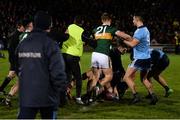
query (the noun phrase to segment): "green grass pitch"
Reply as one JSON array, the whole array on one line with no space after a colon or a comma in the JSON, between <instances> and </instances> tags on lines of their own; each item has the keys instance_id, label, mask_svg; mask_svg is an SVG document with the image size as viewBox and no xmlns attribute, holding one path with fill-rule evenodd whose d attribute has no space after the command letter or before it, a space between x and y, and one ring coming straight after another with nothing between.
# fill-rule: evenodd
<instances>
[{"instance_id":1,"label":"green grass pitch","mask_svg":"<svg viewBox=\"0 0 180 120\"><path fill-rule=\"evenodd\" d=\"M58 118L63 118L68 119L73 118L77 119L81 118L86 119L94 119L92 118L99 119L103 119L107 118L112 119L112 118L117 119L115 118L122 119L126 119L130 118L135 119L143 119L147 118L156 119L161 119L165 118L167 119L171 119L175 118L180 119L180 61L180 56L172 54L169 54L170 61L170 65L167 70L163 72L162 76L166 79L169 85L173 90L174 88L174 93L170 96L167 98L164 97L164 89L155 81L153 81L154 89L159 99L159 101L156 106L155 104L154 106L148 104L149 102L148 100L144 99L141 103L134 105L127 105L130 100L132 96L131 97L131 92L128 90L125 95L123 100L120 101L122 102L117 103L106 101L102 103L99 103L93 104L89 106L81 106L77 105L72 101L68 103L69 104L64 107L59 109L58 114ZM12 100L13 107L9 108L5 106L0 105L0 119L5 119L3 118L9 119L14 118L14 120L17 116L18 110L18 95L16 95ZM7 74L8 73L9 65L8 60L7 58L5 59L0 59L0 83L2 83L2 81ZM90 61L91 53L86 52L81 59L81 65L82 73L90 68ZM142 84L139 79L139 75L137 75L136 78L136 83L138 91L140 94L142 98L147 94L146 90ZM125 54L127 55L122 56L122 59L125 69L130 61L129 58L129 54ZM15 82L15 80L13 80L6 89L7 92ZM86 81L83 81L83 92L85 91L85 87ZM4 96L0 96L1 99ZM6 55L7 56L7 51L6 53L5 51Z\"/></svg>"}]
</instances>

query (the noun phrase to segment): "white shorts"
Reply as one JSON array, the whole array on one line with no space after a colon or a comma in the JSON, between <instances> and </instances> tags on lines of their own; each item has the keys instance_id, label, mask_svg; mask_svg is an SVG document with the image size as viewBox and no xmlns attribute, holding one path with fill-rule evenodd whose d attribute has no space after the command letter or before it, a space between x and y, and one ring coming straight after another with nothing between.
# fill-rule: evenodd
<instances>
[{"instance_id":1,"label":"white shorts","mask_svg":"<svg viewBox=\"0 0 180 120\"><path fill-rule=\"evenodd\" d=\"M111 61L109 57L109 56L106 55L101 53L95 52L93 52L92 55L91 59L91 63L92 67L103 69L109 68L113 67L111 65Z\"/></svg>"}]
</instances>

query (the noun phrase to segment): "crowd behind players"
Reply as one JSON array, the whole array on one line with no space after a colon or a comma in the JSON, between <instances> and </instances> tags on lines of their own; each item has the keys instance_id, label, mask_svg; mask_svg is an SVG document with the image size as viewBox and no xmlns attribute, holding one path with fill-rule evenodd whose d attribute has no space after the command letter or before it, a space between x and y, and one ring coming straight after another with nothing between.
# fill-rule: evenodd
<instances>
[{"instance_id":1,"label":"crowd behind players","mask_svg":"<svg viewBox=\"0 0 180 120\"><path fill-rule=\"evenodd\" d=\"M168 44L175 44L174 35L175 37L175 31L179 31L179 20L176 1L173 2L160 0L156 1L146 0L142 1L140 0L132 2L132 1L107 0L106 2L102 0L95 0L91 1L79 0L75 1L71 0L62 0L59 4L59 0L51 1L47 0L46 2L41 2L41 0L34 1L34 0L28 2L24 0L20 0L12 1L1 0L0 3L0 38L5 44L5 48L7 48L7 37L11 34L15 27L15 23L20 19L22 19L34 15L37 10L46 8L50 13L53 17L53 26L58 29L64 30L72 22L75 15L84 15L86 20L84 26L85 29L92 29L100 23L98 15L99 16L105 11L112 13L115 17L116 15L114 24L119 28L131 34L133 33L131 20L128 16L133 14L137 10L136 5L140 6L143 11L147 13L146 16L148 20L146 24L149 28L151 32L151 38L155 43Z\"/></svg>"}]
</instances>

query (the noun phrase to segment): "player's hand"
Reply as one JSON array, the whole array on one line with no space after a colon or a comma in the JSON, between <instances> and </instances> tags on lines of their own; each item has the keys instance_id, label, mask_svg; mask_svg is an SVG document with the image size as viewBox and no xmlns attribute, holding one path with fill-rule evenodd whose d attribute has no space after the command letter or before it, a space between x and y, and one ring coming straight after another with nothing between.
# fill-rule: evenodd
<instances>
[{"instance_id":1,"label":"player's hand","mask_svg":"<svg viewBox=\"0 0 180 120\"><path fill-rule=\"evenodd\" d=\"M116 34L118 36L122 39L128 41L132 41L132 37L124 32L120 31L117 31Z\"/></svg>"}]
</instances>

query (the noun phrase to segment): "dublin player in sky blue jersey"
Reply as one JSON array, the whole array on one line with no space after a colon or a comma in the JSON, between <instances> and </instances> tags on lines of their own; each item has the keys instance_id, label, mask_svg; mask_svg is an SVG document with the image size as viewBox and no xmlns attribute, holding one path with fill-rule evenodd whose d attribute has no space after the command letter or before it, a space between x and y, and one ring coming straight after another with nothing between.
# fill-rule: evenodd
<instances>
[{"instance_id":1,"label":"dublin player in sky blue jersey","mask_svg":"<svg viewBox=\"0 0 180 120\"><path fill-rule=\"evenodd\" d=\"M139 69L140 73L140 78L142 83L144 84L151 96L150 103L154 105L158 100L156 96L153 92L152 88L152 84L145 78L147 78L147 74L150 68L150 35L149 31L145 25L144 27L143 20L143 19L141 15L134 15L133 18L133 22L137 29L134 33L132 39L127 39L123 42L133 48L133 59L132 63L128 66L124 79L128 85L131 90L133 94L133 98L131 102L131 105L140 101L140 98L136 90L134 81L136 73Z\"/></svg>"},{"instance_id":2,"label":"dublin player in sky blue jersey","mask_svg":"<svg viewBox=\"0 0 180 120\"><path fill-rule=\"evenodd\" d=\"M165 89L165 96L163 97L168 97L169 95L173 93L173 89L171 89L168 85L166 81L161 75L161 74L169 65L170 61L168 57L162 50L152 49L150 50L151 58L151 68L149 72L148 73L147 78L150 82L152 77L153 78ZM145 97L147 98L151 98L151 96L149 95L147 96Z\"/></svg>"}]
</instances>

